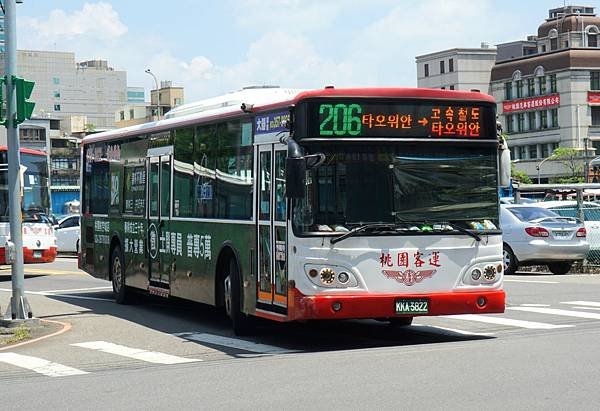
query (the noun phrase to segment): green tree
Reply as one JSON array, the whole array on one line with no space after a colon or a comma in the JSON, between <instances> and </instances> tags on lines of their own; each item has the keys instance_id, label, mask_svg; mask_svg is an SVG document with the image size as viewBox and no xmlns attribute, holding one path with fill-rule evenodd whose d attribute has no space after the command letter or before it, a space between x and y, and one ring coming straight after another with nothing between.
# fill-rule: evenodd
<instances>
[{"instance_id":1,"label":"green tree","mask_svg":"<svg viewBox=\"0 0 600 411\"><path fill-rule=\"evenodd\" d=\"M511 164L511 176L513 181L525 184L531 184L532 182L531 178L523 171L519 170L516 170L514 164Z\"/></svg>"},{"instance_id":2,"label":"green tree","mask_svg":"<svg viewBox=\"0 0 600 411\"><path fill-rule=\"evenodd\" d=\"M84 132L87 133L91 133L95 132L96 128L96 127L94 124L90 123L86 123L84 126Z\"/></svg>"},{"instance_id":3,"label":"green tree","mask_svg":"<svg viewBox=\"0 0 600 411\"><path fill-rule=\"evenodd\" d=\"M569 170L570 175L566 177L562 177L558 179L560 183L570 183L583 182L583 166L582 159L578 151L574 148L560 147L555 149L550 157L551 159L559 161L565 168Z\"/></svg>"}]
</instances>

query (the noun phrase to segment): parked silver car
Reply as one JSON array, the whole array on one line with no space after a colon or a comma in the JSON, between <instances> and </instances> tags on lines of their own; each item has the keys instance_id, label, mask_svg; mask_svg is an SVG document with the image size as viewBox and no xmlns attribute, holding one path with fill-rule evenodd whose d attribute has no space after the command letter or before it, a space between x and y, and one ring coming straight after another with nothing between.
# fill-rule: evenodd
<instances>
[{"instance_id":1,"label":"parked silver car","mask_svg":"<svg viewBox=\"0 0 600 411\"><path fill-rule=\"evenodd\" d=\"M519 266L534 265L547 265L552 274L566 274L574 262L585 259L589 249L589 244L586 239L586 229L580 220L570 217L563 217L550 210L534 205L517 204L511 205L502 204L500 218L503 236L504 269L506 274L513 274Z\"/></svg>"}]
</instances>

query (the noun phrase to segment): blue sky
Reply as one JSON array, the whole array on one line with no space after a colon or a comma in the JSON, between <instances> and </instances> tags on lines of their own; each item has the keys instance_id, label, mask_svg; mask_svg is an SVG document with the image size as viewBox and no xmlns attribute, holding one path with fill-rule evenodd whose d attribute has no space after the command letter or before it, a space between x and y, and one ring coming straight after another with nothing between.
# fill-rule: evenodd
<instances>
[{"instance_id":1,"label":"blue sky","mask_svg":"<svg viewBox=\"0 0 600 411\"><path fill-rule=\"evenodd\" d=\"M420 0L183 0L165 1L145 0L61 1L25 0L17 9L19 49L70 51L76 53L76 60L106 59L114 69L127 70L129 86L154 87L153 79L143 71L149 67L160 80L171 80L173 85L185 87L185 100L189 102L235 90L248 85L275 84L283 87L318 88L331 84L337 86L416 86L415 56L454 47L478 47L482 41L494 44L522 39L534 33L547 16L548 9L564 5L563 0ZM594 6L600 14L598 0L570 3Z\"/></svg>"}]
</instances>

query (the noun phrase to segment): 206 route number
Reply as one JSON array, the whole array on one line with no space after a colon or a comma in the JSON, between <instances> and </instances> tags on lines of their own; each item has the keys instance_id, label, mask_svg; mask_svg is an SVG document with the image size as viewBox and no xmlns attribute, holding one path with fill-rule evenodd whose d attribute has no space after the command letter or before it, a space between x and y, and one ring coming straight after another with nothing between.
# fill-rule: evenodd
<instances>
[{"instance_id":1,"label":"206 route number","mask_svg":"<svg viewBox=\"0 0 600 411\"><path fill-rule=\"evenodd\" d=\"M395 301L395 308L396 314L408 314L413 313L420 314L424 314L428 313L429 303L428 299L399 299Z\"/></svg>"}]
</instances>

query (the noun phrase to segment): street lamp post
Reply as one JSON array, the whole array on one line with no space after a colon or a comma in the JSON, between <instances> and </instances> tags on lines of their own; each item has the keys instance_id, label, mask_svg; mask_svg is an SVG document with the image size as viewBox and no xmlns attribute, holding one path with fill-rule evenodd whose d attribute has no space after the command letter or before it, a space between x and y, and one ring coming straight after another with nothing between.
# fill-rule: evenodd
<instances>
[{"instance_id":1,"label":"street lamp post","mask_svg":"<svg viewBox=\"0 0 600 411\"><path fill-rule=\"evenodd\" d=\"M552 158L552 154L551 156L545 158L536 166L537 174L537 181L539 185L540 183L540 171L542 164L546 161L551 159Z\"/></svg>"},{"instance_id":2,"label":"street lamp post","mask_svg":"<svg viewBox=\"0 0 600 411\"><path fill-rule=\"evenodd\" d=\"M157 101L156 108L157 120L160 119L160 91L158 82L157 78L154 73L153 74L149 68L145 70L145 72L153 77L155 84L155 88L157 92Z\"/></svg>"}]
</instances>

